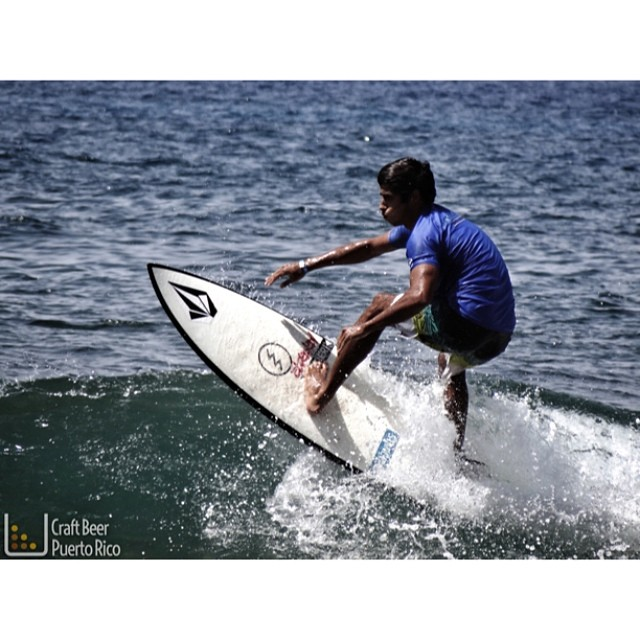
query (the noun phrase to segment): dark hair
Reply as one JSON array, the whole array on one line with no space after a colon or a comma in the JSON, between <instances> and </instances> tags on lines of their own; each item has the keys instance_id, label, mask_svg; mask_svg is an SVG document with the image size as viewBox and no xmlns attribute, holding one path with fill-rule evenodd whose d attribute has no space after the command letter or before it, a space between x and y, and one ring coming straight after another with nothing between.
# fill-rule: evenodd
<instances>
[{"instance_id":1,"label":"dark hair","mask_svg":"<svg viewBox=\"0 0 640 640\"><path fill-rule=\"evenodd\" d=\"M423 162L410 157L406 157L394 161L386 165L379 171L377 179L380 186L387 188L392 192L401 196L404 200L408 199L413 191L417 189L426 203L431 204L435 201L436 194L435 181L429 162Z\"/></svg>"}]
</instances>

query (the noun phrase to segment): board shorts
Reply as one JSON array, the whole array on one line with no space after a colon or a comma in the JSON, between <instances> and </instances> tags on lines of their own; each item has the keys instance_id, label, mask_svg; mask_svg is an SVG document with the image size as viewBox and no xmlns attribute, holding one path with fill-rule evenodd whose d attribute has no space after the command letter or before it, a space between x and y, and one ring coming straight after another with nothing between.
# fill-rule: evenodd
<instances>
[{"instance_id":1,"label":"board shorts","mask_svg":"<svg viewBox=\"0 0 640 640\"><path fill-rule=\"evenodd\" d=\"M454 312L444 300L437 299L412 318L404 322L395 325L406 338L414 338L426 345L447 355L447 364L441 376L449 378L458 374L465 370L485 363L503 353L511 340L512 333L494 331L480 326ZM401 297L402 294L395 298L394 302Z\"/></svg>"}]
</instances>

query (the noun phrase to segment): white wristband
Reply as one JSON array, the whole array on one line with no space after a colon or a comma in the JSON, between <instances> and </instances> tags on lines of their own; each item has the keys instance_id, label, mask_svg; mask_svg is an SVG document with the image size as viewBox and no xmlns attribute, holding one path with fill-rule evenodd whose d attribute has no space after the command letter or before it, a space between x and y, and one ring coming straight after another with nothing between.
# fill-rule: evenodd
<instances>
[{"instance_id":1,"label":"white wristband","mask_svg":"<svg viewBox=\"0 0 640 640\"><path fill-rule=\"evenodd\" d=\"M303 274L304 276L309 270L308 266L306 264L304 259L300 259L298 267L302 270Z\"/></svg>"}]
</instances>

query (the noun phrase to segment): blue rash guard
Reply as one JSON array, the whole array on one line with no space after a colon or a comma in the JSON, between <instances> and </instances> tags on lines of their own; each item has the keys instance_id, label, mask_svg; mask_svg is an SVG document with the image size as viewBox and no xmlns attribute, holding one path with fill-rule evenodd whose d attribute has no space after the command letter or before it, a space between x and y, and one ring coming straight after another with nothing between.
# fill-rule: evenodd
<instances>
[{"instance_id":1,"label":"blue rash guard","mask_svg":"<svg viewBox=\"0 0 640 640\"><path fill-rule=\"evenodd\" d=\"M434 204L429 213L421 215L412 231L403 226L394 227L389 233L389 242L398 247L406 247L406 255L411 269L421 264L431 264L438 267L441 277L434 297L444 300L455 313L486 329L498 332L512 333L515 327L515 306L511 282L506 265L499 251L489 236L476 225L442 206Z\"/></svg>"}]
</instances>

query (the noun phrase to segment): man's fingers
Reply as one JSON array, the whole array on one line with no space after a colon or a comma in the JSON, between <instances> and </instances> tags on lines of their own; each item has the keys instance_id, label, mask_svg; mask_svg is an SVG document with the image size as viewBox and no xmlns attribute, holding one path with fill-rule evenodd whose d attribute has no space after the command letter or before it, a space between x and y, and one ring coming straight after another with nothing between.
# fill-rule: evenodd
<instances>
[{"instance_id":1,"label":"man's fingers","mask_svg":"<svg viewBox=\"0 0 640 640\"><path fill-rule=\"evenodd\" d=\"M305 274L304 272L298 263L290 263L283 266L278 269L265 279L265 285L270 286L279 279L286 277L286 279L280 284L280 288L283 288L301 279Z\"/></svg>"}]
</instances>

